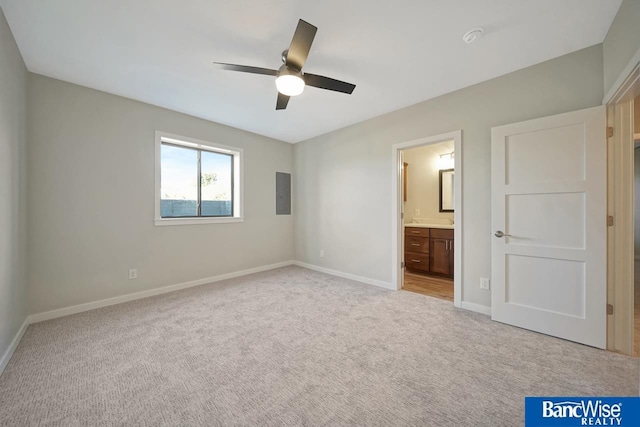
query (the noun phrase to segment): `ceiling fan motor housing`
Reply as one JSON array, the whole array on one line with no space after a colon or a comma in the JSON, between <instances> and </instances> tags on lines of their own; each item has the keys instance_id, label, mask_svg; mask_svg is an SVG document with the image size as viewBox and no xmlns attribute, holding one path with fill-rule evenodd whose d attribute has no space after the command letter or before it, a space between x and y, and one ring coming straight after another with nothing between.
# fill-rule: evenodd
<instances>
[{"instance_id":1,"label":"ceiling fan motor housing","mask_svg":"<svg viewBox=\"0 0 640 427\"><path fill-rule=\"evenodd\" d=\"M291 75L296 76L303 79L303 75L301 71L296 69L295 67L290 66L286 64L283 64L278 70L278 76Z\"/></svg>"}]
</instances>

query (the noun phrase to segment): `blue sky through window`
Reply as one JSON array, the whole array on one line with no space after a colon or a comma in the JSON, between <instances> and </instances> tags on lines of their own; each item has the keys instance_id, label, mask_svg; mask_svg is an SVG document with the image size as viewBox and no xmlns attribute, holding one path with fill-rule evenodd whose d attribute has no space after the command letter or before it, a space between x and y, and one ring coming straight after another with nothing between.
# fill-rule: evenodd
<instances>
[{"instance_id":1,"label":"blue sky through window","mask_svg":"<svg viewBox=\"0 0 640 427\"><path fill-rule=\"evenodd\" d=\"M197 150L162 144L161 149L161 197L164 201L168 199L187 200L197 200ZM231 174L232 156L202 150L201 167L201 172L204 178L207 174L214 174L215 180L208 182L203 182L202 189L202 200L231 200L232 193Z\"/></svg>"}]
</instances>

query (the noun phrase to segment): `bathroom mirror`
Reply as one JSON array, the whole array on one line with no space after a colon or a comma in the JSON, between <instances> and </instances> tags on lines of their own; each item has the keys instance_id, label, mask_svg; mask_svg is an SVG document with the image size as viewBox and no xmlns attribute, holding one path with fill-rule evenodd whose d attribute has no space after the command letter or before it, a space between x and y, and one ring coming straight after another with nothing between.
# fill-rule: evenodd
<instances>
[{"instance_id":1,"label":"bathroom mirror","mask_svg":"<svg viewBox=\"0 0 640 427\"><path fill-rule=\"evenodd\" d=\"M454 212L454 169L449 169L445 170L439 170L439 212Z\"/></svg>"}]
</instances>

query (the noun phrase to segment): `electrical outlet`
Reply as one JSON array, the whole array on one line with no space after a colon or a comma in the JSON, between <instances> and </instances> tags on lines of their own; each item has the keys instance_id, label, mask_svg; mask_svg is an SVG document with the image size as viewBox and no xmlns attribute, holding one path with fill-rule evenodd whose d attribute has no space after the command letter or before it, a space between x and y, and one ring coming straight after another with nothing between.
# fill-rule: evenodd
<instances>
[{"instance_id":1,"label":"electrical outlet","mask_svg":"<svg viewBox=\"0 0 640 427\"><path fill-rule=\"evenodd\" d=\"M480 281L480 288L485 290L489 290L490 288L490 279L488 278L481 278Z\"/></svg>"},{"instance_id":2,"label":"electrical outlet","mask_svg":"<svg viewBox=\"0 0 640 427\"><path fill-rule=\"evenodd\" d=\"M324 250L320 250L320 257L323 258L324 258L325 254L324 255Z\"/></svg>"},{"instance_id":3,"label":"electrical outlet","mask_svg":"<svg viewBox=\"0 0 640 427\"><path fill-rule=\"evenodd\" d=\"M420 216L421 212L420 209L415 209L415 216Z\"/></svg>"},{"instance_id":4,"label":"electrical outlet","mask_svg":"<svg viewBox=\"0 0 640 427\"><path fill-rule=\"evenodd\" d=\"M129 278L130 280L135 279L137 279L137 269L130 269L129 272Z\"/></svg>"}]
</instances>

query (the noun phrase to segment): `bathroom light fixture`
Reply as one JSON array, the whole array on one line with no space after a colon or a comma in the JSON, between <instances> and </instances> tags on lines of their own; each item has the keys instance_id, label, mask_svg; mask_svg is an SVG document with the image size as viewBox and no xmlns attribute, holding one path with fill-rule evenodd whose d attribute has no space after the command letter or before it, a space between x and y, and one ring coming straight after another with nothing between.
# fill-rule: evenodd
<instances>
[{"instance_id":1,"label":"bathroom light fixture","mask_svg":"<svg viewBox=\"0 0 640 427\"><path fill-rule=\"evenodd\" d=\"M295 96L300 95L303 91L306 83L302 77L302 73L289 67L285 64L283 64L278 71L278 76L275 81L278 92L287 96Z\"/></svg>"},{"instance_id":2,"label":"bathroom light fixture","mask_svg":"<svg viewBox=\"0 0 640 427\"><path fill-rule=\"evenodd\" d=\"M445 153L440 155L439 158L439 169L443 170L448 169L453 169L454 167L454 152L449 152L451 153Z\"/></svg>"}]
</instances>

